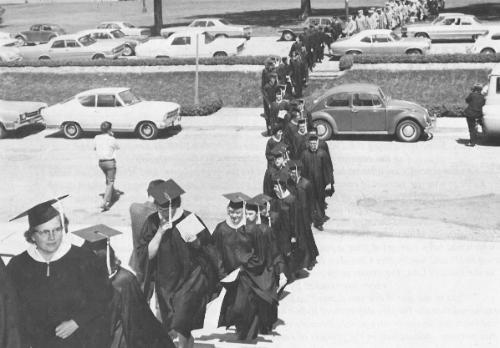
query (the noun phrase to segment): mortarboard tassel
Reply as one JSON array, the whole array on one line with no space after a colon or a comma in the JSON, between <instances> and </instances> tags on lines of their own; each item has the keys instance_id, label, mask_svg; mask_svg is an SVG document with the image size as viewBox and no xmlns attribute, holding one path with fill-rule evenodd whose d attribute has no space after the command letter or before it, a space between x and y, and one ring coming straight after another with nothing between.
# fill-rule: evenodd
<instances>
[{"instance_id":1,"label":"mortarboard tassel","mask_svg":"<svg viewBox=\"0 0 500 348\"><path fill-rule=\"evenodd\" d=\"M256 207L258 208L258 212L256 213L258 213L257 218L257 223L259 226L262 222L260 214L260 206Z\"/></svg>"},{"instance_id":2,"label":"mortarboard tassel","mask_svg":"<svg viewBox=\"0 0 500 348\"><path fill-rule=\"evenodd\" d=\"M111 265L110 252L110 238L107 238L106 247L106 263L108 271L108 275L111 275L112 273Z\"/></svg>"},{"instance_id":3,"label":"mortarboard tassel","mask_svg":"<svg viewBox=\"0 0 500 348\"><path fill-rule=\"evenodd\" d=\"M270 207L270 202L266 202L266 206L268 214L268 224L271 229L272 226L271 220Z\"/></svg>"}]
</instances>

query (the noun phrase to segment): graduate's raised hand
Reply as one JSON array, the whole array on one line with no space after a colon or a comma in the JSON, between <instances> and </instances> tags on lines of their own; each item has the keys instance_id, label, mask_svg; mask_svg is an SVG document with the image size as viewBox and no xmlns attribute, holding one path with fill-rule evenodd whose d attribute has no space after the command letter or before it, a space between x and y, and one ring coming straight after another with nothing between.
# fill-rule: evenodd
<instances>
[{"instance_id":1,"label":"graduate's raised hand","mask_svg":"<svg viewBox=\"0 0 500 348\"><path fill-rule=\"evenodd\" d=\"M79 327L77 323L73 320L68 320L70 321L65 321L58 325L55 330L56 336L62 339L65 339L72 335Z\"/></svg>"},{"instance_id":2,"label":"graduate's raised hand","mask_svg":"<svg viewBox=\"0 0 500 348\"><path fill-rule=\"evenodd\" d=\"M169 221L162 221L162 222L158 229L158 234L159 232L162 236L167 230L172 228L172 223Z\"/></svg>"}]
</instances>

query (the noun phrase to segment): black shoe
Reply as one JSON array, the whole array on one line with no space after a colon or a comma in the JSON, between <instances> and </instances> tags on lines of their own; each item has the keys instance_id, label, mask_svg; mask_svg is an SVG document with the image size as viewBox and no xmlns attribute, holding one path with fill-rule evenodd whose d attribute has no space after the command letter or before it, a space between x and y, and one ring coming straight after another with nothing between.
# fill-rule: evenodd
<instances>
[{"instance_id":1,"label":"black shoe","mask_svg":"<svg viewBox=\"0 0 500 348\"><path fill-rule=\"evenodd\" d=\"M465 144L466 146L471 147L475 147L475 143L471 142L467 142L469 143Z\"/></svg>"},{"instance_id":2,"label":"black shoe","mask_svg":"<svg viewBox=\"0 0 500 348\"><path fill-rule=\"evenodd\" d=\"M318 224L314 224L313 226L320 231L324 231L323 225L321 224L322 225Z\"/></svg>"}]
</instances>

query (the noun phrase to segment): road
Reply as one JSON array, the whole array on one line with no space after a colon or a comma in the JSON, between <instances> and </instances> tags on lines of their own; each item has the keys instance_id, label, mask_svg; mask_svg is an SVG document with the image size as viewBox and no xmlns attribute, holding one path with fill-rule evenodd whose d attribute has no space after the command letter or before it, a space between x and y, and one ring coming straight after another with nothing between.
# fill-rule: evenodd
<instances>
[{"instance_id":1,"label":"road","mask_svg":"<svg viewBox=\"0 0 500 348\"><path fill-rule=\"evenodd\" d=\"M292 283L280 306L280 318L283 323L276 328L274 336L262 337L253 347L315 347L319 346L352 347L498 347L500 317L499 282L500 236L498 232L500 200L498 146L493 144L468 148L461 143L467 137L465 121L439 121L434 140L412 144L399 143L385 137L352 137L328 142L335 162L336 193L329 203L328 214L331 218L325 225L325 232L315 232L321 255L318 265L308 278ZM259 109L223 109L215 116L183 119L184 128L180 133L150 141L142 141L128 135L118 138L121 148L118 159L117 187L125 193L109 212L99 213L99 193L104 190L104 181L92 152L92 136L71 142L48 130L2 141L0 181L4 184L0 204L0 251L20 252L24 247L21 237L27 222L6 223L8 219L43 199L57 194L70 193L64 204L72 229L85 225L104 223L119 228L125 233L113 242L120 258L126 263L131 248L128 209L131 202L145 202L147 182L157 178L174 178L187 192L183 197L183 206L200 214L211 229L224 218L226 202L222 193L240 191L253 195L260 191L265 165L264 151L266 139L259 134L263 129ZM214 327L219 306L216 301L209 309L206 328L194 333L198 340L221 347L248 347L230 342L234 336Z\"/></svg>"}]
</instances>

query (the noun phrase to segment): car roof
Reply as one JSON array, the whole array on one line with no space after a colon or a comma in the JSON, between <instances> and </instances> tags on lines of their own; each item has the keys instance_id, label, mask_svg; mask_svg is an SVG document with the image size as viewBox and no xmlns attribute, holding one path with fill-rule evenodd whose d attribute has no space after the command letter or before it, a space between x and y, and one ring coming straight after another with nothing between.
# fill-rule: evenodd
<instances>
[{"instance_id":1,"label":"car roof","mask_svg":"<svg viewBox=\"0 0 500 348\"><path fill-rule=\"evenodd\" d=\"M207 29L203 28L198 28L194 27L192 28L188 28L177 31L173 34L172 35L184 34L189 33L203 33L207 32ZM167 27L166 29L168 29Z\"/></svg>"},{"instance_id":2,"label":"car roof","mask_svg":"<svg viewBox=\"0 0 500 348\"><path fill-rule=\"evenodd\" d=\"M369 35L378 34L388 34L392 32L392 30L388 29L368 29L362 31L357 34L359 36Z\"/></svg>"},{"instance_id":3,"label":"car roof","mask_svg":"<svg viewBox=\"0 0 500 348\"><path fill-rule=\"evenodd\" d=\"M53 26L60 27L60 25L52 23L36 23L29 26L31 27L37 25Z\"/></svg>"},{"instance_id":4,"label":"car roof","mask_svg":"<svg viewBox=\"0 0 500 348\"><path fill-rule=\"evenodd\" d=\"M323 95L324 96L325 96L337 93L350 92L362 91L365 92L376 92L378 93L380 87L378 85L366 83L352 83L350 84L345 84L337 86L334 87L326 91Z\"/></svg>"},{"instance_id":5,"label":"car roof","mask_svg":"<svg viewBox=\"0 0 500 348\"><path fill-rule=\"evenodd\" d=\"M193 20L193 22L199 20L219 20L223 18L217 17L203 17L205 18L200 18Z\"/></svg>"},{"instance_id":6,"label":"car roof","mask_svg":"<svg viewBox=\"0 0 500 348\"><path fill-rule=\"evenodd\" d=\"M111 33L109 32L120 30L118 29L100 28L95 28L93 29L88 29L77 32L75 35L87 35L91 33L98 32L104 32Z\"/></svg>"},{"instance_id":7,"label":"car roof","mask_svg":"<svg viewBox=\"0 0 500 348\"><path fill-rule=\"evenodd\" d=\"M93 94L106 93L110 93L114 94L122 92L131 89L127 87L102 87L104 88L100 88L92 89L78 93L77 96L84 95Z\"/></svg>"},{"instance_id":8,"label":"car roof","mask_svg":"<svg viewBox=\"0 0 500 348\"><path fill-rule=\"evenodd\" d=\"M79 33L75 33L73 34L66 34L55 37L54 40L62 40L75 39L75 40L84 36L89 35L87 34Z\"/></svg>"},{"instance_id":9,"label":"car roof","mask_svg":"<svg viewBox=\"0 0 500 348\"><path fill-rule=\"evenodd\" d=\"M460 13L456 13L450 12L448 13L440 13L439 16L447 17L448 16L473 16L469 14Z\"/></svg>"}]
</instances>

